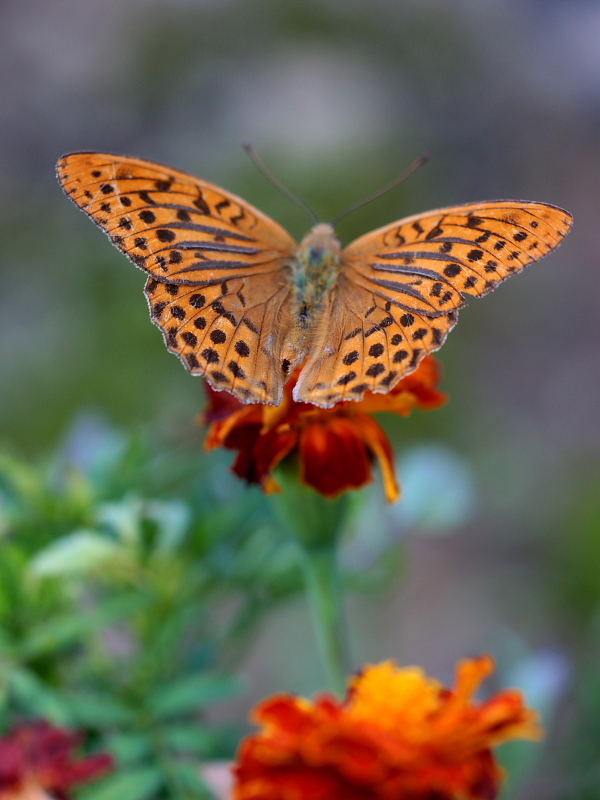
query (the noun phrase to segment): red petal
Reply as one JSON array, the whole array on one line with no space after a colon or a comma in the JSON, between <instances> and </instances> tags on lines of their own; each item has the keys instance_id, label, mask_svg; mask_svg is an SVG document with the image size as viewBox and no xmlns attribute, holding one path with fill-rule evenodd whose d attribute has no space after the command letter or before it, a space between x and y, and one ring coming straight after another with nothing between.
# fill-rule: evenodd
<instances>
[{"instance_id":1,"label":"red petal","mask_svg":"<svg viewBox=\"0 0 600 800\"><path fill-rule=\"evenodd\" d=\"M13 741L0 741L0 790L8 789L16 785L25 777L26 771L26 767L22 753L19 747Z\"/></svg>"},{"instance_id":2,"label":"red petal","mask_svg":"<svg viewBox=\"0 0 600 800\"><path fill-rule=\"evenodd\" d=\"M231 468L234 473L239 477L249 483L261 483L262 477L259 472L254 457L254 448L260 436L261 424L256 425L248 425L238 428L232 429L227 438L226 448L238 450L238 454Z\"/></svg>"},{"instance_id":3,"label":"red petal","mask_svg":"<svg viewBox=\"0 0 600 800\"><path fill-rule=\"evenodd\" d=\"M239 401L229 391L217 391L205 382L205 389L208 402L203 412L202 418L204 424L208 424L225 419L235 412L243 409L244 405Z\"/></svg>"},{"instance_id":4,"label":"red petal","mask_svg":"<svg viewBox=\"0 0 600 800\"><path fill-rule=\"evenodd\" d=\"M275 429L264 434L258 440L254 450L254 455L258 471L264 477L268 476L283 459L293 450L297 443L298 439L298 431L284 427Z\"/></svg>"},{"instance_id":5,"label":"red petal","mask_svg":"<svg viewBox=\"0 0 600 800\"><path fill-rule=\"evenodd\" d=\"M370 451L378 460L381 470L387 502L395 502L400 497L400 490L395 476L393 452L391 445L385 433L375 420L367 415L356 415L355 422L356 427Z\"/></svg>"},{"instance_id":6,"label":"red petal","mask_svg":"<svg viewBox=\"0 0 600 800\"><path fill-rule=\"evenodd\" d=\"M330 415L322 420L318 418L306 426L300 435L301 480L325 496L333 497L348 489L359 488L372 481L372 469L368 450L350 418Z\"/></svg>"},{"instance_id":7,"label":"red petal","mask_svg":"<svg viewBox=\"0 0 600 800\"><path fill-rule=\"evenodd\" d=\"M417 399L417 407L422 410L430 410L438 407L447 402L448 396L436 388L441 378L441 371L439 363L433 356L426 356L417 370L404 378L392 392L396 392L400 388L413 394Z\"/></svg>"},{"instance_id":8,"label":"red petal","mask_svg":"<svg viewBox=\"0 0 600 800\"><path fill-rule=\"evenodd\" d=\"M253 711L252 718L256 723L265 723L285 732L290 732L301 735L314 727L314 714L312 708L306 702L282 693L271 697L259 704Z\"/></svg>"}]
</instances>

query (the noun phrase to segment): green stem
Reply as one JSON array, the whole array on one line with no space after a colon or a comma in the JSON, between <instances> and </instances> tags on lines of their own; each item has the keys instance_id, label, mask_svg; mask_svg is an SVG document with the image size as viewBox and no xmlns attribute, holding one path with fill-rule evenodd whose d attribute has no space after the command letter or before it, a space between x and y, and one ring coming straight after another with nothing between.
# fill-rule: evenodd
<instances>
[{"instance_id":1,"label":"green stem","mask_svg":"<svg viewBox=\"0 0 600 800\"><path fill-rule=\"evenodd\" d=\"M293 534L299 548L306 592L312 615L317 640L331 689L339 695L344 696L350 661L342 598L343 591L338 562L339 543L350 512L350 498L345 494L333 500L324 497L298 480L297 471L280 468L277 477L284 491L271 497L279 516Z\"/></svg>"},{"instance_id":2,"label":"green stem","mask_svg":"<svg viewBox=\"0 0 600 800\"><path fill-rule=\"evenodd\" d=\"M302 546L302 564L304 571L306 592L311 610L318 644L325 667L330 688L341 697L345 695L347 676L349 670L349 657L345 622L343 610L341 582L337 562L337 549L334 541L319 547Z\"/></svg>"}]
</instances>

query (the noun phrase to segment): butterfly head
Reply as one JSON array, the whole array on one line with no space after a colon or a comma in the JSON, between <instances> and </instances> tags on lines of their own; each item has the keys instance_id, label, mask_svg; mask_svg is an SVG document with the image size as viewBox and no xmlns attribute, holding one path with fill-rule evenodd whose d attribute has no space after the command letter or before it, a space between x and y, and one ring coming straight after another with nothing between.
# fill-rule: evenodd
<instances>
[{"instance_id":1,"label":"butterfly head","mask_svg":"<svg viewBox=\"0 0 600 800\"><path fill-rule=\"evenodd\" d=\"M327 223L317 223L304 238L301 242L298 249L298 253L300 260L306 263L315 265L330 261L338 262L341 251L341 245L335 234L333 227Z\"/></svg>"}]
</instances>

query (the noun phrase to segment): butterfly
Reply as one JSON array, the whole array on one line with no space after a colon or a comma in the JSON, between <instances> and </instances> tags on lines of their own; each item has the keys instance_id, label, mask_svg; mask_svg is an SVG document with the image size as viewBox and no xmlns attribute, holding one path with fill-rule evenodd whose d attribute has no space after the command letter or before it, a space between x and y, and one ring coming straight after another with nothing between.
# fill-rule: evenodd
<instances>
[{"instance_id":1,"label":"butterfly","mask_svg":"<svg viewBox=\"0 0 600 800\"><path fill-rule=\"evenodd\" d=\"M281 404L284 383L296 368L303 365L293 394L296 400L328 408L341 401L360 400L366 391L387 393L429 353L441 348L468 295L483 296L513 274L552 251L570 230L571 214L550 204L522 201L497 201L453 206L407 217L365 234L342 249L331 224L316 224L299 245L281 225L233 193L186 173L148 160L94 152L75 152L60 158L56 173L65 192L148 277L145 286L152 321L162 330L166 345L193 375L203 375L216 390L227 390L244 403Z\"/></svg>"}]
</instances>

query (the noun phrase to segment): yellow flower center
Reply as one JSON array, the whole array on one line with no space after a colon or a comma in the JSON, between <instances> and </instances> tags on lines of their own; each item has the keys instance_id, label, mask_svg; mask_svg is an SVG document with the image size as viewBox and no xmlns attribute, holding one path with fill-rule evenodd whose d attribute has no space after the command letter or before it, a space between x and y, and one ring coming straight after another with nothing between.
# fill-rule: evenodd
<instances>
[{"instance_id":1,"label":"yellow flower center","mask_svg":"<svg viewBox=\"0 0 600 800\"><path fill-rule=\"evenodd\" d=\"M386 661L378 665L368 666L364 671L352 684L348 712L350 717L372 723L391 731L401 732L404 736L417 737L422 733L421 724L439 710L441 683L427 677L421 668L414 667L398 669L392 661Z\"/></svg>"}]
</instances>

